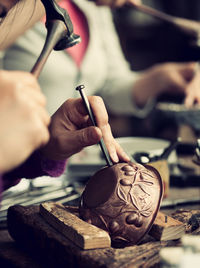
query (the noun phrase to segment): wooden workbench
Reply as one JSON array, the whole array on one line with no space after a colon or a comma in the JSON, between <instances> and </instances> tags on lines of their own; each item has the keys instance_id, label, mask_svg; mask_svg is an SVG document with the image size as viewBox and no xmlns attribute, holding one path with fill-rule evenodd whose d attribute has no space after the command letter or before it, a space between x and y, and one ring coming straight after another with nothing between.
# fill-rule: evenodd
<instances>
[{"instance_id":1,"label":"wooden workbench","mask_svg":"<svg viewBox=\"0 0 200 268\"><path fill-rule=\"evenodd\" d=\"M123 268L128 267L159 267L160 260L159 257L159 250L163 247L180 245L179 241L158 242L154 240L147 235L141 243L140 245L123 248L111 248L87 250L82 250L76 246L47 223L44 220L39 213L39 207L37 206L26 207L18 206L13 206L10 211L9 220L14 220L12 225L14 236L18 244L15 244L12 239L8 234L6 230L0 232L0 261L0 267L26 267L30 268L41 267L72 267L79 268L86 267L88 268L93 267L97 268L100 267L115 268L119 267ZM198 235L199 231L200 222L199 220L200 210L190 211L192 210L179 210L172 216L185 223L186 229L188 233L194 232Z\"/></svg>"}]
</instances>

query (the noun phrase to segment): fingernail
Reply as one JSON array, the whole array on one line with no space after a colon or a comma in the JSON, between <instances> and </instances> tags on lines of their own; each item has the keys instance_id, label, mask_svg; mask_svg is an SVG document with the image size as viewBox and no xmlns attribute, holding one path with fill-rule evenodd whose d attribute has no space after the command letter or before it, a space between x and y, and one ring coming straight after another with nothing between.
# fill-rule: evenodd
<instances>
[{"instance_id":1,"label":"fingernail","mask_svg":"<svg viewBox=\"0 0 200 268\"><path fill-rule=\"evenodd\" d=\"M129 156L128 156L124 151L122 155L125 160L126 158L126 161L130 161L131 160Z\"/></svg>"},{"instance_id":2,"label":"fingernail","mask_svg":"<svg viewBox=\"0 0 200 268\"><path fill-rule=\"evenodd\" d=\"M119 159L116 153L117 152L112 152L110 155L113 162L118 163L119 161Z\"/></svg>"}]
</instances>

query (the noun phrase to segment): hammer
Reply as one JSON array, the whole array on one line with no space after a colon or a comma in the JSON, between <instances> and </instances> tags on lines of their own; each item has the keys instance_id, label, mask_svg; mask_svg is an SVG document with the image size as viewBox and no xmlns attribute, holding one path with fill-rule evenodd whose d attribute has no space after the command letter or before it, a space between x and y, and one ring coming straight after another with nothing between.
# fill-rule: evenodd
<instances>
[{"instance_id":1,"label":"hammer","mask_svg":"<svg viewBox=\"0 0 200 268\"><path fill-rule=\"evenodd\" d=\"M45 23L47 30L47 34L44 46L36 62L31 71L32 75L33 73L36 78L38 78L43 68L46 61L52 50L63 50L67 48L71 47L79 43L81 40L80 36L73 33L73 26L69 15L66 10L62 8L53 0L41 0L45 8L46 14L46 23Z\"/></svg>"}]
</instances>

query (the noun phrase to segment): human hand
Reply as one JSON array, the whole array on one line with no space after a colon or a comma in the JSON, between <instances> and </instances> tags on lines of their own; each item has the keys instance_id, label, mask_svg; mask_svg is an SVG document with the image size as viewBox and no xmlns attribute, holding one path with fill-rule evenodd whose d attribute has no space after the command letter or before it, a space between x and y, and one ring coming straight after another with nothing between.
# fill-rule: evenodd
<instances>
[{"instance_id":1,"label":"human hand","mask_svg":"<svg viewBox=\"0 0 200 268\"><path fill-rule=\"evenodd\" d=\"M15 71L0 71L0 124L1 128L0 135L0 172L5 172L10 170L20 164L36 149L47 142L49 137L48 129L47 127L50 121L50 119L45 109L46 100L43 94L41 93L40 88L35 78L30 73Z\"/></svg>"},{"instance_id":2,"label":"human hand","mask_svg":"<svg viewBox=\"0 0 200 268\"><path fill-rule=\"evenodd\" d=\"M184 102L186 106L186 107L190 108L195 104L200 104L200 71L198 68L197 70L198 65L197 67L196 65L196 72L193 78L188 84L186 90L186 96Z\"/></svg>"},{"instance_id":3,"label":"human hand","mask_svg":"<svg viewBox=\"0 0 200 268\"><path fill-rule=\"evenodd\" d=\"M143 72L137 81L135 82L133 90L133 96L134 102L140 106L145 105L149 98L156 98L163 93L168 93L172 95L178 93L182 94L187 95L189 90L188 87L193 79L196 68L194 63L161 63L163 64L158 64L150 68ZM192 91L191 94L192 96Z\"/></svg>"},{"instance_id":4,"label":"human hand","mask_svg":"<svg viewBox=\"0 0 200 268\"><path fill-rule=\"evenodd\" d=\"M55 113L52 117L50 127L49 126L50 134L50 140L48 144L42 149L43 154L48 158L56 160L63 160L80 151L85 147L98 143L102 136L106 146L113 162L117 163L119 159L123 161L130 161L129 157L125 154L123 150L112 136L111 130L110 126L108 122L108 115L102 99L96 96L90 96L88 98L98 127L91 126L90 120L82 100L81 98L75 99L68 99Z\"/></svg>"}]
</instances>

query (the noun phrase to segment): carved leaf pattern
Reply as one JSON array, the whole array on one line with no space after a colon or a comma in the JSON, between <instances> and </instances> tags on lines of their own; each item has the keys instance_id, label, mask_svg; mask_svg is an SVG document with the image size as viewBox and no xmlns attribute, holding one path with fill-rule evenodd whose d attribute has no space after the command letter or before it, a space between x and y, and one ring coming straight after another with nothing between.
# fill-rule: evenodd
<instances>
[{"instance_id":1,"label":"carved leaf pattern","mask_svg":"<svg viewBox=\"0 0 200 268\"><path fill-rule=\"evenodd\" d=\"M140 214L145 217L149 217L152 213L152 210L146 209L148 210L144 210L140 211Z\"/></svg>"},{"instance_id":2,"label":"carved leaf pattern","mask_svg":"<svg viewBox=\"0 0 200 268\"><path fill-rule=\"evenodd\" d=\"M141 174L141 181L144 183L149 184L147 185L152 186L154 183L151 181L146 180L146 175L145 178L143 174Z\"/></svg>"},{"instance_id":3,"label":"carved leaf pattern","mask_svg":"<svg viewBox=\"0 0 200 268\"><path fill-rule=\"evenodd\" d=\"M151 180L149 181L148 182L148 177L151 179L153 176L153 174L147 171L142 167L135 173L133 182L129 193L127 194L119 184L117 188L117 195L119 199L116 203L116 201L112 203L112 207L120 207L119 214L128 212L131 213L135 213L134 209L127 205L128 203L128 198L130 198L132 203L132 204L138 212L140 214L145 217L149 217L151 215L152 211L151 207L152 203L148 201L150 195L149 191L149 187L150 187L154 184ZM112 211L112 209L106 209L107 207L105 203L102 207L102 211L105 216L105 210L108 211ZM108 227L103 217L100 217L102 222L103 222L107 229L108 229ZM109 215L111 217L115 215Z\"/></svg>"},{"instance_id":4,"label":"carved leaf pattern","mask_svg":"<svg viewBox=\"0 0 200 268\"><path fill-rule=\"evenodd\" d=\"M133 206L137 207L135 208L139 210L138 202L136 198L134 197L136 196L130 193L130 196Z\"/></svg>"},{"instance_id":5,"label":"carved leaf pattern","mask_svg":"<svg viewBox=\"0 0 200 268\"><path fill-rule=\"evenodd\" d=\"M152 173L145 170L140 172L142 173L140 174L146 174L144 175L148 176L152 178L154 178L154 175ZM142 175L142 177L143 177L143 176Z\"/></svg>"},{"instance_id":6,"label":"carved leaf pattern","mask_svg":"<svg viewBox=\"0 0 200 268\"><path fill-rule=\"evenodd\" d=\"M134 187L138 186L143 192L149 196L151 195L148 193L148 187L147 187L144 185L139 183L134 185L136 186Z\"/></svg>"},{"instance_id":7,"label":"carved leaf pattern","mask_svg":"<svg viewBox=\"0 0 200 268\"><path fill-rule=\"evenodd\" d=\"M147 217L151 215L152 211L151 207L152 205L152 203L148 204L145 205L144 202L137 202L140 200L136 199L132 194L131 196L132 202L136 208L137 208L139 213L144 216ZM142 206L143 205L145 206Z\"/></svg>"},{"instance_id":8,"label":"carved leaf pattern","mask_svg":"<svg viewBox=\"0 0 200 268\"><path fill-rule=\"evenodd\" d=\"M141 173L142 172L136 172L134 182L138 181L140 179Z\"/></svg>"},{"instance_id":9,"label":"carved leaf pattern","mask_svg":"<svg viewBox=\"0 0 200 268\"><path fill-rule=\"evenodd\" d=\"M141 209L140 214L146 217L150 216L152 212L152 202L151 202L147 205L149 206L146 206L142 211Z\"/></svg>"},{"instance_id":10,"label":"carved leaf pattern","mask_svg":"<svg viewBox=\"0 0 200 268\"><path fill-rule=\"evenodd\" d=\"M127 196L125 192L123 191L122 187L118 186L117 193L118 197L123 201L126 203L127 201Z\"/></svg>"},{"instance_id":11,"label":"carved leaf pattern","mask_svg":"<svg viewBox=\"0 0 200 268\"><path fill-rule=\"evenodd\" d=\"M130 195L132 203L138 210L142 215L147 217L148 216L150 215L152 210L149 210L151 206L151 201L149 204L148 200L148 197L150 197L149 188L154 184L150 181L146 180L147 178L143 176L144 174L150 176L152 175L147 172L143 172L140 170L137 175L137 182L133 185L131 191L130 190ZM138 175L139 176L141 177L138 178ZM143 191L143 195L142 193Z\"/></svg>"}]
</instances>

